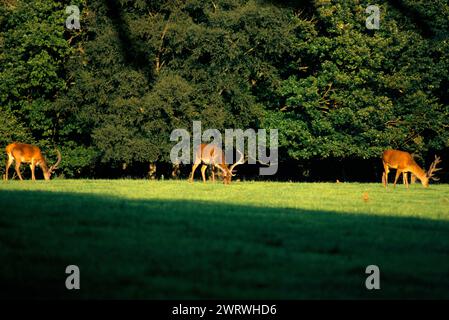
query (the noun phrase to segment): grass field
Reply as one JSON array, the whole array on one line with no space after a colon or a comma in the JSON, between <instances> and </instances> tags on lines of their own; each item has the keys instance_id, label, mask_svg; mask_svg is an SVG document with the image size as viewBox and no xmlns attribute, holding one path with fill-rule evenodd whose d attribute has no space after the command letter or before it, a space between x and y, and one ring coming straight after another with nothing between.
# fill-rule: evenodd
<instances>
[{"instance_id":1,"label":"grass field","mask_svg":"<svg viewBox=\"0 0 449 320\"><path fill-rule=\"evenodd\" d=\"M0 182L0 291L2 297L77 298L149 298L153 299L216 298L280 299L387 298L449 298L449 185L432 185L428 190L414 184L408 191L402 185L386 190L380 184L239 182L228 185L196 182L192 185L184 181L107 180L55 180L50 182L40 181L18 181ZM72 264L78 265L81 272L81 290L65 290L65 267ZM381 289L368 291L365 287L365 267L372 264L378 265L381 273Z\"/></svg>"}]
</instances>

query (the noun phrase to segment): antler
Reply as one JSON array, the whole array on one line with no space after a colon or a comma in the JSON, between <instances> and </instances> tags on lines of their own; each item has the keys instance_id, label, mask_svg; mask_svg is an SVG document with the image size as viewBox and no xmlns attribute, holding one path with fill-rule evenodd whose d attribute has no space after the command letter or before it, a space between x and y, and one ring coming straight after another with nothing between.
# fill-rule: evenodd
<instances>
[{"instance_id":1,"label":"antler","mask_svg":"<svg viewBox=\"0 0 449 320\"><path fill-rule=\"evenodd\" d=\"M278 163L276 163L264 162L259 159L256 159L252 157L250 157L251 159L255 161L260 163L260 164L269 166L272 165L278 165Z\"/></svg>"},{"instance_id":2,"label":"antler","mask_svg":"<svg viewBox=\"0 0 449 320\"><path fill-rule=\"evenodd\" d=\"M427 175L429 179L431 178L436 181L440 180L439 179L439 178L434 177L435 172L436 172L442 169L443 168L437 168L437 166L441 161L440 157L439 157L435 155L435 159L430 166L428 171L427 174Z\"/></svg>"},{"instance_id":3,"label":"antler","mask_svg":"<svg viewBox=\"0 0 449 320\"><path fill-rule=\"evenodd\" d=\"M56 163L50 167L49 171L50 173L57 169L57 168L60 163L62 159L61 153L60 153L58 149L55 149L57 154L57 156L58 158Z\"/></svg>"},{"instance_id":4,"label":"antler","mask_svg":"<svg viewBox=\"0 0 449 320\"><path fill-rule=\"evenodd\" d=\"M232 175L233 170L236 166L240 164L244 164L247 160L248 159L244 159L244 157L243 153L241 153L238 149L237 151L241 156L239 160L230 167L229 171L231 172L232 176L236 176L233 174Z\"/></svg>"}]
</instances>

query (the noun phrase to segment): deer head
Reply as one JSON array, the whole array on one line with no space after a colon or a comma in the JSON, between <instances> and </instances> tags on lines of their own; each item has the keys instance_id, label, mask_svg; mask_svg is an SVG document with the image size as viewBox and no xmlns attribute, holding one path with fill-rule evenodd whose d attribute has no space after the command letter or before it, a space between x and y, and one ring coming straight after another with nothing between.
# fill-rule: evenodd
<instances>
[{"instance_id":1,"label":"deer head","mask_svg":"<svg viewBox=\"0 0 449 320\"><path fill-rule=\"evenodd\" d=\"M55 150L57 154L57 159L56 163L51 166L50 167L46 172L44 169L44 176L45 180L50 180L51 176L53 173L58 167L62 159L61 154L58 149L55 149Z\"/></svg>"},{"instance_id":2,"label":"deer head","mask_svg":"<svg viewBox=\"0 0 449 320\"><path fill-rule=\"evenodd\" d=\"M223 180L225 184L230 184L232 177L235 176L234 171L235 167L241 164L244 164L247 160L248 159L244 159L244 155L238 149L237 151L240 155L240 159L228 168L226 166L220 167L222 169L223 173Z\"/></svg>"}]
</instances>

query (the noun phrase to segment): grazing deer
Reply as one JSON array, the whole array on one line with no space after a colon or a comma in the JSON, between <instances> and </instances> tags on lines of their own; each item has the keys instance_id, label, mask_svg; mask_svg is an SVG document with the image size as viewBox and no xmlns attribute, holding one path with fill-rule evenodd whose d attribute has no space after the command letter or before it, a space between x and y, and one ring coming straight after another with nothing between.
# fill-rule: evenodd
<instances>
[{"instance_id":1,"label":"grazing deer","mask_svg":"<svg viewBox=\"0 0 449 320\"><path fill-rule=\"evenodd\" d=\"M436 167L441 161L439 157L435 156L435 159L432 163L428 171L426 172L417 164L410 153L402 151L396 150L386 150L383 154L382 158L384 170L382 177L383 186L387 187L388 183L388 174L391 168L396 170L396 174L394 182L394 188L401 173L403 174L403 180L407 188L409 187L407 173L410 172L412 173L412 181L414 176L415 177L420 180L424 187L428 187L430 178L436 181L440 180L434 176L435 172L436 172L442 169Z\"/></svg>"},{"instance_id":2,"label":"grazing deer","mask_svg":"<svg viewBox=\"0 0 449 320\"><path fill-rule=\"evenodd\" d=\"M30 163L30 165L32 176L32 180L35 180L35 167L40 166L43 172L45 180L49 180L52 174L57 168L61 161L61 156L60 152L56 149L57 154L58 158L57 162L49 168L46 160L41 153L41 150L36 146L28 144L18 143L11 143L6 147L6 151L8 158L7 160L5 177L8 181L8 170L11 165L15 160L15 170L20 180L24 180L23 179L20 172L20 167L21 163Z\"/></svg>"},{"instance_id":3,"label":"grazing deer","mask_svg":"<svg viewBox=\"0 0 449 320\"><path fill-rule=\"evenodd\" d=\"M239 160L230 167L225 163L225 154L221 148L216 145L212 144L201 144L197 151L195 155L194 162L189 180L189 181L193 183L194 173L198 166L202 163L201 171L203 182L206 182L205 172L207 168L207 165L211 165L221 171L223 176L223 180L224 184L230 184L231 180L234 175L233 170L237 165L245 163L244 157L242 153L238 150L237 151L241 156Z\"/></svg>"}]
</instances>

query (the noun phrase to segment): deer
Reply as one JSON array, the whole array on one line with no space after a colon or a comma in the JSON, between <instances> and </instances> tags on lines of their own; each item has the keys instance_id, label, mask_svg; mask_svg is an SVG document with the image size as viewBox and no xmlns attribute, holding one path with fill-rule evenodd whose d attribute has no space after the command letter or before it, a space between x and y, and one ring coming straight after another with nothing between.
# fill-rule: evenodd
<instances>
[{"instance_id":1,"label":"deer","mask_svg":"<svg viewBox=\"0 0 449 320\"><path fill-rule=\"evenodd\" d=\"M403 181L407 189L409 188L407 172L411 172L412 176L411 177L412 181L415 179L419 179L424 187L427 188L431 179L436 181L440 180L434 176L437 171L442 170L436 166L441 162L441 158L435 155L435 159L430 166L428 171L426 172L416 163L413 157L410 153L404 151L388 149L383 152L382 158L384 169L382 180L383 185L387 188L388 182L388 175L391 168L396 170L396 174L394 182L394 188L401 173L403 174Z\"/></svg>"},{"instance_id":2,"label":"deer","mask_svg":"<svg viewBox=\"0 0 449 320\"><path fill-rule=\"evenodd\" d=\"M32 180L36 180L35 177L35 167L40 166L43 172L44 180L50 180L52 174L58 167L61 161L61 154L57 148L56 151L58 159L55 164L49 167L45 158L42 154L40 148L34 145L15 142L10 144L6 147L6 151L8 158L7 160L5 177L8 181L8 171L12 163L15 161L15 170L20 180L23 180L22 176L20 172L20 167L21 163L29 163L30 165L32 176Z\"/></svg>"},{"instance_id":3,"label":"deer","mask_svg":"<svg viewBox=\"0 0 449 320\"><path fill-rule=\"evenodd\" d=\"M242 153L238 150L237 151L240 155L240 159L229 167L225 162L225 154L222 149L218 146L214 144L201 144L196 152L194 159L194 164L193 164L191 173L189 178L189 182L193 182L194 175L195 171L200 164L202 164L201 171L203 182L206 182L205 172L209 164L214 168L218 168L222 173L223 179L223 184L230 184L233 176L236 176L233 172L234 168L238 165L245 163L244 157Z\"/></svg>"}]
</instances>

